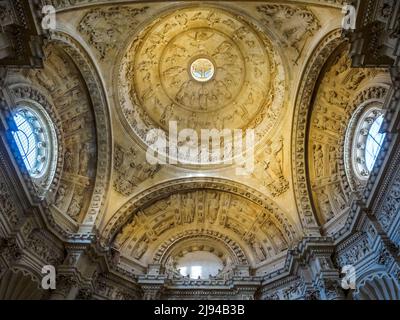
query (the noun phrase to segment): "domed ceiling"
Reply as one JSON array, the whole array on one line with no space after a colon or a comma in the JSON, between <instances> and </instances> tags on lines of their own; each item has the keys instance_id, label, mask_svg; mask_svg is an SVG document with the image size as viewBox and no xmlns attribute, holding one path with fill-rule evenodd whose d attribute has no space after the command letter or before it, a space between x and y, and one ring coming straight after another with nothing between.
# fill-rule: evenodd
<instances>
[{"instance_id":1,"label":"domed ceiling","mask_svg":"<svg viewBox=\"0 0 400 320\"><path fill-rule=\"evenodd\" d=\"M42 69L7 70L0 115L4 130L14 132L11 121L13 108L19 104L41 105L49 116L49 125L56 127L58 159L54 159L53 181L43 187L43 198L38 198L27 174L22 170L20 175L31 198L15 196L8 190L19 186L17 179L0 172L0 201L5 209L4 248L14 250L14 235L18 236L16 249L28 249L27 271L44 262L60 267L56 276L72 286L68 295L106 297L182 297L228 297L281 299L335 298L342 267L351 265L365 271L364 262L388 257L389 243L381 231L394 225L392 202L396 200L385 177L384 190L389 196L373 191L383 205L364 197L381 177L365 164L371 128L385 111L381 109L390 94L390 80L386 69L352 68L348 47L342 33L342 0L232 1L164 1L42 0L57 8L57 29L49 31ZM181 158L152 163L147 156L156 139L177 140L177 147L196 147L198 155L203 155L203 130L207 130L207 146L213 151L216 135L220 146L233 137L233 149L241 149L239 162L227 162L225 156L211 163L198 156L196 164ZM383 162L383 154L391 147L379 139L369 157ZM252 128L256 145L249 156L247 146ZM253 163L244 175L237 172L249 162ZM24 261L9 256L12 266ZM235 146L238 130L241 136L241 146ZM393 170L385 164L383 177ZM16 154L15 164L21 163L21 155ZM354 251L361 252L361 257L354 257ZM392 264L384 267L393 272ZM386 261L380 261L379 272Z\"/></svg>"},{"instance_id":2,"label":"domed ceiling","mask_svg":"<svg viewBox=\"0 0 400 320\"><path fill-rule=\"evenodd\" d=\"M211 2L204 5L189 3L154 2L150 3L102 4L97 3L60 12L60 28L71 33L82 43L100 74L110 111L113 144L111 186L103 213L95 221L101 244L116 252L118 266L138 274L145 274L150 265L178 261L188 251L212 251L225 262L245 266L254 274L261 274L284 265L286 254L307 231L303 230L303 218L299 212L292 179L293 151L291 147L295 101L302 75L312 52L325 36L337 28L341 20L341 11L328 6L301 5L296 3ZM189 162L153 164L147 158L147 152L154 142L151 133L156 129L168 140L173 128L170 124L176 124L176 130L191 129L201 139L203 129L217 130L221 139L227 136L222 131L242 130L242 143L249 134L245 130L254 129L255 147L253 158L254 170L244 177L236 173L239 163L204 163L202 157L194 166ZM189 143L185 141L178 141L178 147Z\"/></svg>"},{"instance_id":3,"label":"domed ceiling","mask_svg":"<svg viewBox=\"0 0 400 320\"><path fill-rule=\"evenodd\" d=\"M201 6L174 11L154 20L139 32L129 46L123 58L119 73L119 97L123 113L130 126L139 138L145 142L149 129L160 128L168 133L170 121L176 121L178 130L186 128L195 129L199 134L201 129L255 129L256 140L266 139L279 118L284 97L284 73L281 61L268 38L257 27L241 16L218 8Z\"/></svg>"}]
</instances>

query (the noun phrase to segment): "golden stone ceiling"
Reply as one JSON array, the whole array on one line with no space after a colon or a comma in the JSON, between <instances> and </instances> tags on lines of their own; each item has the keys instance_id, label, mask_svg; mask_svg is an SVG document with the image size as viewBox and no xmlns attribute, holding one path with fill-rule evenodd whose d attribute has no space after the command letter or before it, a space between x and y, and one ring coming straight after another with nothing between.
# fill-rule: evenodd
<instances>
[{"instance_id":1,"label":"golden stone ceiling","mask_svg":"<svg viewBox=\"0 0 400 320\"><path fill-rule=\"evenodd\" d=\"M271 212L254 203L239 196L224 192L212 190L203 190L172 194L139 211L135 216L121 231L115 239L115 244L124 256L150 263L155 251L162 247L163 243L175 235L186 232L193 235L201 234L205 231L210 236L222 232L229 241L238 243L242 248L246 248L246 258L255 265L278 254L287 248L295 236L295 232L286 222L282 221Z\"/></svg>"},{"instance_id":2,"label":"golden stone ceiling","mask_svg":"<svg viewBox=\"0 0 400 320\"><path fill-rule=\"evenodd\" d=\"M70 10L60 13L60 26L75 35L100 75L110 113L111 123L112 155L110 187L103 215L96 218L102 244L117 249L120 258L119 265L140 274L145 272L147 264L165 262L171 252L197 249L199 240L206 249L219 244L217 252L238 257L246 257L245 261L237 260L235 264L250 265L259 274L283 264L286 251L294 245L303 232L301 218L293 189L292 172L293 150L300 150L291 144L293 132L294 115L300 82L311 54L322 39L339 25L341 17L340 10L322 6L306 6L287 3L216 2L207 4L157 2L143 3L90 5L80 10ZM231 164L196 162L156 164L147 161L147 152L152 144L147 138L152 129L159 129L169 138L169 122L176 122L178 130L193 129L199 134L201 129L255 130L254 170L243 176L235 171L243 164L235 161ZM105 145L99 140L99 151ZM56 197L62 199L62 189ZM301 201L307 196L305 191L301 196Z\"/></svg>"},{"instance_id":3,"label":"golden stone ceiling","mask_svg":"<svg viewBox=\"0 0 400 320\"><path fill-rule=\"evenodd\" d=\"M137 35L124 56L120 70L119 95L124 115L137 135L144 140L149 128L158 127L168 132L169 121L177 121L179 131L183 128L200 129L217 128L240 129L255 128L258 138L266 137L280 115L283 99L284 74L282 64L270 41L257 27L241 16L222 9L202 6L182 9L155 19ZM206 62L212 75L207 81L199 81L193 77L191 68L199 61Z\"/></svg>"}]
</instances>

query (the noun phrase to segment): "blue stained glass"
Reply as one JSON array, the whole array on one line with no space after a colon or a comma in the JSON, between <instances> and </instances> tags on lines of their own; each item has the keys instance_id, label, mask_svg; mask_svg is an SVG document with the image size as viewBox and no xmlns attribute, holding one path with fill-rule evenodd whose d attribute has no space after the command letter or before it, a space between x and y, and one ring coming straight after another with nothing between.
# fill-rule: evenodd
<instances>
[{"instance_id":1,"label":"blue stained glass","mask_svg":"<svg viewBox=\"0 0 400 320\"><path fill-rule=\"evenodd\" d=\"M378 132L382 124L383 120L383 115L380 115L374 122L369 130L366 142L365 153L365 157L366 165L367 169L371 172L380 150L382 146L383 141L386 135Z\"/></svg>"},{"instance_id":2,"label":"blue stained glass","mask_svg":"<svg viewBox=\"0 0 400 320\"><path fill-rule=\"evenodd\" d=\"M14 115L14 119L18 129L18 131L14 132L13 136L25 165L30 174L35 173L35 172L40 164L38 160L39 156L38 138L35 129L34 125L32 123L32 116L24 111L19 111Z\"/></svg>"}]
</instances>

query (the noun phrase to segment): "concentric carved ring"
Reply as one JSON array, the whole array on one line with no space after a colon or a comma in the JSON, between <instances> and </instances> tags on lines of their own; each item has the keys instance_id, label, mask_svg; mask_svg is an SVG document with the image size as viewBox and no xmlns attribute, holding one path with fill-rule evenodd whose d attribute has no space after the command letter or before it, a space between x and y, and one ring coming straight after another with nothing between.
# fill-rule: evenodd
<instances>
[{"instance_id":1,"label":"concentric carved ring","mask_svg":"<svg viewBox=\"0 0 400 320\"><path fill-rule=\"evenodd\" d=\"M119 69L118 95L123 115L135 134L146 144L146 135L152 128L160 128L167 132L171 121L177 122L178 130L189 128L198 131L202 129L256 129L256 141L267 138L282 112L285 89L284 72L280 58L270 41L258 27L239 15L214 7L191 7L181 9L177 12L170 12L159 18L155 19L134 38L121 61Z\"/></svg>"}]
</instances>

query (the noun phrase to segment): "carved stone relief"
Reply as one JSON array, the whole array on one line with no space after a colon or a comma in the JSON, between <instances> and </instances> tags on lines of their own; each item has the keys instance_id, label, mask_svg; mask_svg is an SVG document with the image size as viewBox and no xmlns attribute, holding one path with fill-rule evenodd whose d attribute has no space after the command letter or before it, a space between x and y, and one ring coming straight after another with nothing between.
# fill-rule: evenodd
<instances>
[{"instance_id":1,"label":"carved stone relief","mask_svg":"<svg viewBox=\"0 0 400 320\"><path fill-rule=\"evenodd\" d=\"M138 16L146 13L148 7L135 8L124 6L110 6L112 7L95 8L86 13L80 22L77 30L82 33L90 45L92 45L97 51L101 60L110 55L110 52L118 49L122 40L126 37L126 32L130 32L136 28L139 23L137 17Z\"/></svg>"},{"instance_id":2,"label":"carved stone relief","mask_svg":"<svg viewBox=\"0 0 400 320\"><path fill-rule=\"evenodd\" d=\"M201 233L202 229L220 231L225 229L242 239L253 252L256 260L260 262L270 258L289 247L289 239L283 227L271 219L271 215L260 207L238 196L227 193L216 191L199 190L193 192L177 193L158 201L150 206L142 209L135 214L132 220L127 224L115 238L115 245L120 249L122 254L137 259L141 259L147 249L164 237L164 234L176 233L189 228L197 230L191 234Z\"/></svg>"},{"instance_id":3,"label":"carved stone relief","mask_svg":"<svg viewBox=\"0 0 400 320\"><path fill-rule=\"evenodd\" d=\"M103 241L109 241L121 232L122 227L146 216L147 215L139 213L145 210L156 213L165 211L168 207L169 214L160 221L153 221L154 225L143 234L145 240L157 236L156 231L163 234L165 230L187 226L194 224L223 227L243 237L250 246L254 233L244 233L244 226L248 224L252 225L252 220L260 226L270 220L277 226L284 237L286 243L290 243L298 237L296 229L279 208L256 191L248 189L243 189L243 185L230 181L226 184L220 179L212 179L208 178L194 179L181 179L168 182L152 187L133 197L108 221L103 230ZM258 206L257 215L249 219L241 218L242 214L249 213ZM238 209L237 217L231 216L229 210L232 206ZM251 201L246 207L240 208L242 201ZM202 190L196 193L188 192L197 189ZM275 250L283 249L278 245ZM157 205L148 205L156 201ZM161 197L164 201L158 201ZM179 202L180 206L174 205ZM215 191L210 193L210 189Z\"/></svg>"},{"instance_id":4,"label":"carved stone relief","mask_svg":"<svg viewBox=\"0 0 400 320\"><path fill-rule=\"evenodd\" d=\"M340 266L351 265L355 265L364 257L371 252L371 242L368 237L366 233L359 233L354 235L352 240L350 244L348 245L343 244L343 249L339 248L337 256L337 261Z\"/></svg>"},{"instance_id":5,"label":"carved stone relief","mask_svg":"<svg viewBox=\"0 0 400 320\"><path fill-rule=\"evenodd\" d=\"M161 165L151 165L146 160L145 154L137 148L131 147L129 151L116 143L114 154L114 172L115 176L113 185L115 190L123 195L127 196L131 194L135 188L142 182L149 178L153 178L156 173L161 169Z\"/></svg>"},{"instance_id":6,"label":"carved stone relief","mask_svg":"<svg viewBox=\"0 0 400 320\"><path fill-rule=\"evenodd\" d=\"M384 230L388 232L391 225L396 217L399 213L400 209L400 179L397 178L392 185L390 190L387 194L385 199L377 215L380 222Z\"/></svg>"},{"instance_id":7,"label":"carved stone relief","mask_svg":"<svg viewBox=\"0 0 400 320\"><path fill-rule=\"evenodd\" d=\"M1 172L0 175L0 209L2 216L6 217L11 225L17 225L20 220L19 216L17 212L17 208L12 200L12 195L11 197L9 186L4 182L3 177Z\"/></svg>"},{"instance_id":8,"label":"carved stone relief","mask_svg":"<svg viewBox=\"0 0 400 320\"><path fill-rule=\"evenodd\" d=\"M286 5L287 4L266 4L257 7L257 10L262 16L261 22L267 26L278 30L279 33L282 37L283 43L286 49L295 51L294 63L297 63L305 48L307 40L315 34L321 27L318 19L310 9L306 7Z\"/></svg>"},{"instance_id":9,"label":"carved stone relief","mask_svg":"<svg viewBox=\"0 0 400 320\"><path fill-rule=\"evenodd\" d=\"M54 198L54 205L62 212L68 215L74 220L79 222L83 217L83 213L88 206L91 198L96 170L97 154L96 132L94 126L94 118L90 100L86 92L85 84L80 79L80 74L69 57L54 45L50 45L47 49L47 57L44 68L40 71L32 70L29 75L32 82L46 90L51 97L61 123L58 125L62 132L64 141L61 141L64 148L59 151L63 153L63 172L60 184Z\"/></svg>"},{"instance_id":10,"label":"carved stone relief","mask_svg":"<svg viewBox=\"0 0 400 320\"><path fill-rule=\"evenodd\" d=\"M349 209L349 186L343 168L343 133L354 106L386 93L382 88L365 89L365 85L373 75L363 70L348 70L348 64L339 59L326 71L332 82L323 80L315 101L313 113L307 115L315 82L326 59L340 41L335 33L329 35L317 49L305 69L304 80L295 113L292 148L288 148L281 138L271 142L271 126L276 126L283 107L284 76L279 67L282 63L261 31L241 16L233 13L234 5L227 10L213 6L186 8L157 17L138 33L117 71L124 77L119 83L114 77L124 115L137 135L143 139L150 128L159 127L166 131L171 119L194 129L215 126L219 129L232 127L257 128L257 138L265 137L264 150L258 150L256 179L265 187L267 196L278 197L288 192L290 177L287 170L286 150L292 149L293 174L297 201L305 233L315 224L307 188L310 181L313 204L321 214L321 222L331 221ZM77 222L82 222L84 215L94 216L93 210L105 209L104 195L110 174L105 168L110 157L114 157L114 190L127 197L138 191L99 229L99 237L87 234L60 234L70 239L98 242L105 248L115 245L121 252L108 252L113 273L101 274L93 289L79 288L78 298L136 299L140 297L134 272L118 267L118 256L144 269L150 262L163 265L170 280L178 279L173 285L191 286L208 284L179 278L175 264L178 251L211 250L224 260L229 268L218 273L211 284L235 287L229 281L243 272L230 268L227 251L231 253L236 264L268 269L264 280L278 277L286 281L280 289L264 294L267 299L320 299L336 297L337 282L328 279L318 288L288 274L298 249L290 250L285 265L270 273L269 265L284 257L285 252L300 235L288 215L263 194L238 183L215 178L195 178L170 180L140 191L140 184L156 175L160 167L147 165L141 150L117 143L114 149L104 121L107 117L104 97L97 93L98 86L88 75L90 67L72 60L74 49L64 53L52 46L43 70L23 71L38 90L31 90L30 95L42 91L55 107L63 140L51 209L68 215ZM87 9L77 28L103 61L117 53L117 45L138 26L142 15L148 15L147 9L106 5ZM292 1L290 5L265 4L257 7L265 25L282 35L285 50L291 51L296 63L320 27L320 23L311 10ZM23 231L33 255L52 264L77 265L73 254L63 260L62 251L48 250L45 236L26 223ZM338 264L357 264L371 253L371 242L363 234L349 245L338 249ZM198 85L187 70L193 60L207 56L217 71L208 84ZM377 217L384 230L391 228L400 205L396 182L387 194L387 202ZM0 209L15 226L19 223L6 186L0 182ZM145 298L185 296L178 287L165 293L160 286L142 285ZM86 0L48 0L61 9L100 2ZM375 261L384 268L392 261L388 250L381 249ZM78 283L73 279L60 277L60 290L66 293ZM21 258L17 244L10 242L8 255ZM196 295L206 299L211 294L206 290L193 290L186 295ZM216 293L222 296L238 297L234 290ZM254 276L240 278L260 285L260 279ZM330 270L330 261L322 261L322 269ZM228 248L226 252L218 245L219 241ZM241 297L253 297L249 290ZM234 105L231 115L224 111ZM81 76L74 65L83 69ZM88 86L83 85L82 78L88 81ZM21 89L14 94L26 93Z\"/></svg>"},{"instance_id":11,"label":"carved stone relief","mask_svg":"<svg viewBox=\"0 0 400 320\"><path fill-rule=\"evenodd\" d=\"M253 177L257 179L267 188L271 195L275 197L280 195L287 191L289 187L289 183L285 177L283 172L284 166L284 150L283 139L281 136L277 141L273 142L268 142L265 148L262 153L257 157L256 164L256 169L253 175Z\"/></svg>"},{"instance_id":12,"label":"carved stone relief","mask_svg":"<svg viewBox=\"0 0 400 320\"><path fill-rule=\"evenodd\" d=\"M339 30L335 30L329 34L323 39L315 50L315 52L307 66L300 84L299 93L294 113L294 119L292 146L292 172L294 183L294 188L296 195L297 206L303 226L308 232L312 232L317 227L317 223L314 212L307 184L308 175L306 169L306 157L309 157L306 153L306 147L308 144L306 131L307 127L306 125L309 113L310 105L312 99L313 89L317 82L321 69L334 50L342 43Z\"/></svg>"},{"instance_id":13,"label":"carved stone relief","mask_svg":"<svg viewBox=\"0 0 400 320\"><path fill-rule=\"evenodd\" d=\"M316 207L319 213L320 222L324 223L349 210L350 190L344 167L345 153L352 150L344 151L346 131L355 107L352 102L352 98L361 103L360 99L368 97L368 93L364 92L358 97L361 86L373 81L379 70L363 69L350 69L350 60L344 50L343 51L335 56L321 81L314 104L310 122L309 141L309 167L311 187Z\"/></svg>"},{"instance_id":14,"label":"carved stone relief","mask_svg":"<svg viewBox=\"0 0 400 320\"><path fill-rule=\"evenodd\" d=\"M269 135L273 127L277 122L282 111L284 96L284 73L280 59L267 37L241 16L224 10L211 7L182 8L179 12L166 14L149 25L135 37L122 60L118 70L119 84L116 88L124 117L137 136L148 145L146 135L151 128L160 128L168 134L170 121L176 121L178 131L185 128L195 129L199 134L201 129L243 129L252 128L256 130L256 140L260 141ZM193 62L200 58L208 60L214 66L215 74L209 81L201 82L192 77L190 68Z\"/></svg>"},{"instance_id":15,"label":"carved stone relief","mask_svg":"<svg viewBox=\"0 0 400 320\"><path fill-rule=\"evenodd\" d=\"M51 33L51 40L67 54L73 61L79 69L81 75L85 82L92 112L91 116L94 116L95 129L95 139L83 141L80 143L89 143L92 153L94 145L101 146L96 148L96 153L90 155L91 163L89 167L88 175L93 176L94 184L89 205L85 211L84 220L85 226L93 226L101 220L105 208L104 206L108 192L111 177L112 149L111 126L110 115L106 97L98 72L91 59L82 47L73 39L65 33L55 31ZM84 121L88 121L86 117ZM81 104L77 103L78 107Z\"/></svg>"},{"instance_id":16,"label":"carved stone relief","mask_svg":"<svg viewBox=\"0 0 400 320\"><path fill-rule=\"evenodd\" d=\"M37 254L41 258L47 263L57 266L57 265L62 263L63 259L63 251L56 248L53 243L47 239L38 231L33 231L29 236L27 243L27 247Z\"/></svg>"}]
</instances>

